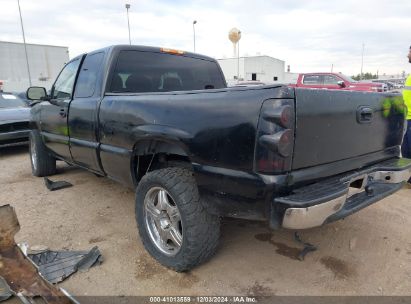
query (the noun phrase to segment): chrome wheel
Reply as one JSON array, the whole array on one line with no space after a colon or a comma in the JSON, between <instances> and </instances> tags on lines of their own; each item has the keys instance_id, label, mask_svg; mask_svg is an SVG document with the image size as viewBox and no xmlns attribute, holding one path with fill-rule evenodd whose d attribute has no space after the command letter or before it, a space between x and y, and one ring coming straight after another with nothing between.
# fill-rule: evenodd
<instances>
[{"instance_id":1,"label":"chrome wheel","mask_svg":"<svg viewBox=\"0 0 411 304\"><path fill-rule=\"evenodd\" d=\"M30 148L31 160L33 168L36 172L37 168L37 158L36 147L35 140L33 139L31 139L30 144Z\"/></svg>"},{"instance_id":2,"label":"chrome wheel","mask_svg":"<svg viewBox=\"0 0 411 304\"><path fill-rule=\"evenodd\" d=\"M173 256L179 252L183 242L183 229L180 212L179 212L178 208L170 194L163 187L152 187L147 193L144 200L144 215L146 227L149 233L150 238L157 248L166 255Z\"/></svg>"}]
</instances>

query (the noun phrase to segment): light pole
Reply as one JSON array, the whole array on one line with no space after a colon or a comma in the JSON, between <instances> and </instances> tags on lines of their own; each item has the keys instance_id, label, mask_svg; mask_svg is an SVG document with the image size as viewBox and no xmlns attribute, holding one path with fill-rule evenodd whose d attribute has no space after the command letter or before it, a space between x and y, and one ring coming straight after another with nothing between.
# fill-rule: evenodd
<instances>
[{"instance_id":1,"label":"light pole","mask_svg":"<svg viewBox=\"0 0 411 304\"><path fill-rule=\"evenodd\" d=\"M193 38L194 52L196 52L196 39L195 26L197 23L197 22L195 19L193 22Z\"/></svg>"},{"instance_id":2,"label":"light pole","mask_svg":"<svg viewBox=\"0 0 411 304\"><path fill-rule=\"evenodd\" d=\"M361 67L360 80L362 80L363 76L363 66L364 54L364 50L365 46L363 42L362 47L362 54Z\"/></svg>"},{"instance_id":3,"label":"light pole","mask_svg":"<svg viewBox=\"0 0 411 304\"><path fill-rule=\"evenodd\" d=\"M125 4L125 6L127 13L128 29L129 39L129 43L131 46L131 40L130 29L129 14L129 10L131 6L130 4Z\"/></svg>"},{"instance_id":4,"label":"light pole","mask_svg":"<svg viewBox=\"0 0 411 304\"><path fill-rule=\"evenodd\" d=\"M28 58L27 49L25 38L24 28L23 23L21 11L19 0L17 0L19 10L20 20L21 22L21 26L23 38L24 47L25 51L26 62L28 75L29 79L29 86L32 86L31 77L30 71Z\"/></svg>"}]
</instances>

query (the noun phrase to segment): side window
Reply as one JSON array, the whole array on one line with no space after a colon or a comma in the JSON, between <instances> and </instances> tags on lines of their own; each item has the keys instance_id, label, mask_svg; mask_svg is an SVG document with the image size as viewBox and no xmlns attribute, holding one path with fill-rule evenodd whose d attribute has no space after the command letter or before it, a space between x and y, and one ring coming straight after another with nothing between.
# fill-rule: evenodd
<instances>
[{"instance_id":1,"label":"side window","mask_svg":"<svg viewBox=\"0 0 411 304\"><path fill-rule=\"evenodd\" d=\"M100 52L95 54L89 55L86 57L81 67L79 75L76 86L75 95L76 98L84 98L93 96L96 87L97 79L102 62L103 61L104 53Z\"/></svg>"},{"instance_id":2,"label":"side window","mask_svg":"<svg viewBox=\"0 0 411 304\"><path fill-rule=\"evenodd\" d=\"M304 75L303 82L303 84L310 85L316 85L321 84L321 79L320 75Z\"/></svg>"},{"instance_id":3,"label":"side window","mask_svg":"<svg viewBox=\"0 0 411 304\"><path fill-rule=\"evenodd\" d=\"M333 75L324 75L324 84L327 85L337 85L340 80L341 82L341 79Z\"/></svg>"},{"instance_id":4,"label":"side window","mask_svg":"<svg viewBox=\"0 0 411 304\"><path fill-rule=\"evenodd\" d=\"M72 98L73 89L76 76L80 61L78 58L65 66L58 77L54 85L52 95L52 99L59 99L64 100Z\"/></svg>"}]
</instances>

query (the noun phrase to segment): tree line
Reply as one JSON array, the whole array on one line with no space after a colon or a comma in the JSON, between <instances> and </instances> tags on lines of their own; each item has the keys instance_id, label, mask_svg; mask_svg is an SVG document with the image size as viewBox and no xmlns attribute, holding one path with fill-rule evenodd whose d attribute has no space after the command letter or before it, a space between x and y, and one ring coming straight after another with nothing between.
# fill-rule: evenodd
<instances>
[{"instance_id":1,"label":"tree line","mask_svg":"<svg viewBox=\"0 0 411 304\"><path fill-rule=\"evenodd\" d=\"M378 76L379 75L370 73L366 72L368 73L363 73L362 78L362 80L365 80L378 79ZM361 80L361 74L359 74L355 76L352 76L353 79L358 81Z\"/></svg>"}]
</instances>

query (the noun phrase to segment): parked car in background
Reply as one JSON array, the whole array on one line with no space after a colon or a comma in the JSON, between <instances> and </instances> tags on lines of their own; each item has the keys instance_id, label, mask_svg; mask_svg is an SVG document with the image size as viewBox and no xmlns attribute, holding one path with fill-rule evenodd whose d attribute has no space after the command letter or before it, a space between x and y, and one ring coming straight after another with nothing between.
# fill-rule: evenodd
<instances>
[{"instance_id":1,"label":"parked car in background","mask_svg":"<svg viewBox=\"0 0 411 304\"><path fill-rule=\"evenodd\" d=\"M404 83L395 83L394 85L394 89L403 89L404 87Z\"/></svg>"},{"instance_id":2,"label":"parked car in background","mask_svg":"<svg viewBox=\"0 0 411 304\"><path fill-rule=\"evenodd\" d=\"M395 88L395 83L391 82L387 80L381 80L375 79L377 80L372 80L373 83L381 83L386 85L387 86L387 90L390 91L394 90Z\"/></svg>"},{"instance_id":3,"label":"parked car in background","mask_svg":"<svg viewBox=\"0 0 411 304\"><path fill-rule=\"evenodd\" d=\"M25 102L18 97L10 93L0 92L0 147L22 145L27 144L29 136L29 129L30 109Z\"/></svg>"},{"instance_id":4,"label":"parked car in background","mask_svg":"<svg viewBox=\"0 0 411 304\"><path fill-rule=\"evenodd\" d=\"M20 99L25 102L27 106L29 106L31 102L31 100L27 99L26 93L25 91L23 92L19 92L12 94L18 97Z\"/></svg>"},{"instance_id":5,"label":"parked car in background","mask_svg":"<svg viewBox=\"0 0 411 304\"><path fill-rule=\"evenodd\" d=\"M356 81L350 77L339 73L304 73L299 75L298 79L296 84L290 84L291 87L305 88L324 89L343 90L360 91L379 92L383 92L387 91L387 86L381 83L361 82Z\"/></svg>"}]
</instances>

